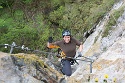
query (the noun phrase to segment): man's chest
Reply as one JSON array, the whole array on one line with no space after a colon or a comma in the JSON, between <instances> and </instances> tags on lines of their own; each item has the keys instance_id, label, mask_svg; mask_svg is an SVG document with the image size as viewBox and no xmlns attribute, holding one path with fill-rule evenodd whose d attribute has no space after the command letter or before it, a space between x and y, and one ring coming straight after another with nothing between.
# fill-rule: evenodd
<instances>
[{"instance_id":1,"label":"man's chest","mask_svg":"<svg viewBox=\"0 0 125 83\"><path fill-rule=\"evenodd\" d=\"M76 45L71 43L69 44L64 44L59 47L63 50L61 51L64 51L65 53L69 52L73 52L72 51L76 50Z\"/></svg>"}]
</instances>

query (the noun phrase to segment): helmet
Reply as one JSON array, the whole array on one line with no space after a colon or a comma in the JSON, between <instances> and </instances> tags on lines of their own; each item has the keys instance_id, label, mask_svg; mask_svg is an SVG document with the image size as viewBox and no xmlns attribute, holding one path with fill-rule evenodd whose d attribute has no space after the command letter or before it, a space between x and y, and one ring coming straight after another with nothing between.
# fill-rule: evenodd
<instances>
[{"instance_id":1,"label":"helmet","mask_svg":"<svg viewBox=\"0 0 125 83\"><path fill-rule=\"evenodd\" d=\"M71 36L71 34L69 30L64 30L62 33L63 38L65 36Z\"/></svg>"}]
</instances>

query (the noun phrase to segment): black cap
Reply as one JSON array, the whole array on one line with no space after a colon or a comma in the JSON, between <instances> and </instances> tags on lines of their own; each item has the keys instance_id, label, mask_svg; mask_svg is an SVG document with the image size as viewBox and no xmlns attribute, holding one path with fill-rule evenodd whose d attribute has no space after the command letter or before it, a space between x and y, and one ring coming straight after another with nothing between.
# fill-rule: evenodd
<instances>
[{"instance_id":1,"label":"black cap","mask_svg":"<svg viewBox=\"0 0 125 83\"><path fill-rule=\"evenodd\" d=\"M71 36L71 34L69 30L64 30L62 33L63 38L65 36Z\"/></svg>"}]
</instances>

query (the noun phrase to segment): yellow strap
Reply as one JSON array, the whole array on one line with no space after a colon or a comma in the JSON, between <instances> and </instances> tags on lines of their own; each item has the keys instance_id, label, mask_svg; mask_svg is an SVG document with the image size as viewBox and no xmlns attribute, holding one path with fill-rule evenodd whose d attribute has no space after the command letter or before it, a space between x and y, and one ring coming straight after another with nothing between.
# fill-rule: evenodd
<instances>
[{"instance_id":1,"label":"yellow strap","mask_svg":"<svg viewBox=\"0 0 125 83\"><path fill-rule=\"evenodd\" d=\"M48 48L60 48L60 47L56 45L50 44ZM62 51L60 54L61 58L65 58L66 56L66 54Z\"/></svg>"},{"instance_id":2,"label":"yellow strap","mask_svg":"<svg viewBox=\"0 0 125 83\"><path fill-rule=\"evenodd\" d=\"M62 50L61 54L61 58L65 58L66 56L64 52Z\"/></svg>"}]
</instances>

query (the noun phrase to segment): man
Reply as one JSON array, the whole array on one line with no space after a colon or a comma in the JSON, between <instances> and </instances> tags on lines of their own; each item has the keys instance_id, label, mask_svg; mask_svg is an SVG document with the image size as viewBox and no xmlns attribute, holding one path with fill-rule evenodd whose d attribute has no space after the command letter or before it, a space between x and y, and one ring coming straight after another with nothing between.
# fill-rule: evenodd
<instances>
[{"instance_id":1,"label":"man","mask_svg":"<svg viewBox=\"0 0 125 83\"><path fill-rule=\"evenodd\" d=\"M68 57L75 57L76 53L76 46L79 46L79 50L78 54L80 54L77 56L82 56L81 52L83 48L83 46L81 42L72 37L70 31L69 30L64 30L62 33L62 37L64 38L60 41L59 41L52 43L52 39L50 36L49 41L47 44L47 47L50 48L58 48L58 47L62 50L64 55ZM71 61L73 61L67 58L64 58L61 60L62 64L62 70L63 74L68 75L66 76L71 76L72 72L71 67Z\"/></svg>"}]
</instances>

